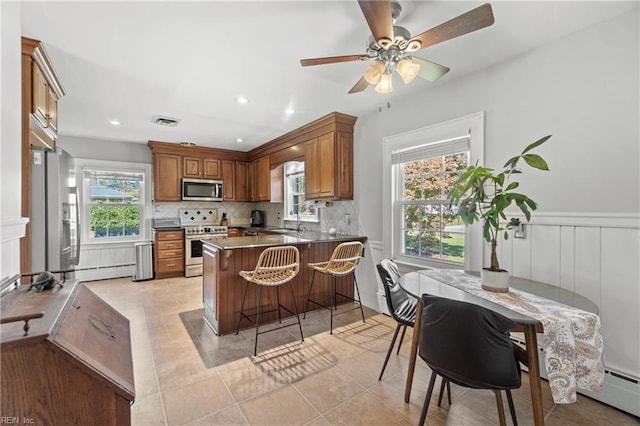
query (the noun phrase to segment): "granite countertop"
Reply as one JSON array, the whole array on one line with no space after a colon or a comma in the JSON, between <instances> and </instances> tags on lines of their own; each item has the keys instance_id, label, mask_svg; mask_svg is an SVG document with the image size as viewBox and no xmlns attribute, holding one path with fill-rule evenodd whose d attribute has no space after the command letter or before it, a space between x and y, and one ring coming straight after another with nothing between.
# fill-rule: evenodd
<instances>
[{"instance_id":1,"label":"granite countertop","mask_svg":"<svg viewBox=\"0 0 640 426\"><path fill-rule=\"evenodd\" d=\"M368 237L355 235L343 234L332 235L328 233L321 232L307 231L299 233L295 231L291 231L283 234L274 234L254 236L230 237L215 237L202 240L204 244L210 245L218 249L227 250L246 248L264 247L286 245L291 245L313 243L331 242L360 241L365 242Z\"/></svg>"}]
</instances>

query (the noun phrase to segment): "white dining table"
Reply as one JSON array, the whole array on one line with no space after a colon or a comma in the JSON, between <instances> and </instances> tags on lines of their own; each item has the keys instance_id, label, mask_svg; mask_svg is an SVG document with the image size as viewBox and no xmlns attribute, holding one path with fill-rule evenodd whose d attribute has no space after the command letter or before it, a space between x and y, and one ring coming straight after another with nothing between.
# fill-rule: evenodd
<instances>
[{"instance_id":1,"label":"white dining table","mask_svg":"<svg viewBox=\"0 0 640 426\"><path fill-rule=\"evenodd\" d=\"M528 368L534 425L544 425L542 394L542 383L539 365L538 332L543 334L542 346L545 352L545 361L554 401L558 403L575 402L575 395L578 388L601 392L604 379L603 346L597 305L587 298L570 290L523 278L512 277L508 293L485 292L480 286L480 278L475 274L458 270L430 269L412 272L401 276L399 284L404 290L418 300L418 304L405 389L405 403L409 402L418 350L423 306L421 296L427 294L471 303L485 307L514 321L517 327L511 331L524 333L525 349L516 349L516 357Z\"/></svg>"}]
</instances>

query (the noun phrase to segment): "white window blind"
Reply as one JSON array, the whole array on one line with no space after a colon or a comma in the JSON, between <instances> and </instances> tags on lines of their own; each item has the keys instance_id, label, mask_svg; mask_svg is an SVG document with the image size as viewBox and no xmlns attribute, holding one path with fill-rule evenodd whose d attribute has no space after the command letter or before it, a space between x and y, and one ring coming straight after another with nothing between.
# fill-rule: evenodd
<instances>
[{"instance_id":1,"label":"white window blind","mask_svg":"<svg viewBox=\"0 0 640 426\"><path fill-rule=\"evenodd\" d=\"M399 150L392 152L392 164L401 164L421 160L428 158L443 156L469 151L470 149L470 141L469 134L436 142L413 147L403 150Z\"/></svg>"}]
</instances>

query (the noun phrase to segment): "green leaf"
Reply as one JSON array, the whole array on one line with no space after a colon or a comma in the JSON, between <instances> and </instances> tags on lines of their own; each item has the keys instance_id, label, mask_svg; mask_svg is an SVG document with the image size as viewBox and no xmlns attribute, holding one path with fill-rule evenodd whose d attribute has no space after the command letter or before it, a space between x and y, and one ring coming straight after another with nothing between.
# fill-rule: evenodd
<instances>
[{"instance_id":1,"label":"green leaf","mask_svg":"<svg viewBox=\"0 0 640 426\"><path fill-rule=\"evenodd\" d=\"M540 156L536 154L526 154L522 156L524 157L523 158L528 165L537 169L542 170L549 170L548 166L545 160Z\"/></svg>"},{"instance_id":2,"label":"green leaf","mask_svg":"<svg viewBox=\"0 0 640 426\"><path fill-rule=\"evenodd\" d=\"M549 139L552 135L548 135L534 142L526 147L522 153L523 154L524 154L537 147L541 145Z\"/></svg>"},{"instance_id":3,"label":"green leaf","mask_svg":"<svg viewBox=\"0 0 640 426\"><path fill-rule=\"evenodd\" d=\"M511 158L504 164L503 168L507 169L508 168L514 168L517 164L520 158L520 156L515 156Z\"/></svg>"},{"instance_id":4,"label":"green leaf","mask_svg":"<svg viewBox=\"0 0 640 426\"><path fill-rule=\"evenodd\" d=\"M505 190L505 191L509 191L514 189L520 186L518 182L513 182L509 184Z\"/></svg>"}]
</instances>

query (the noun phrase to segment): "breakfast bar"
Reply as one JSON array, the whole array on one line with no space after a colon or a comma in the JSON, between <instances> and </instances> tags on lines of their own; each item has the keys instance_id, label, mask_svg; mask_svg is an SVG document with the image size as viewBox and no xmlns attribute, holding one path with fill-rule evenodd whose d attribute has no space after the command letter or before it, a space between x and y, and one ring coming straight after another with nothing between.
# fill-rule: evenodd
<instances>
[{"instance_id":1,"label":"breakfast bar","mask_svg":"<svg viewBox=\"0 0 640 426\"><path fill-rule=\"evenodd\" d=\"M293 281L299 314L304 308L304 302L307 298L312 271L306 267L307 263L321 262L329 260L336 246L341 243L351 241L365 242L367 238L363 236L341 234L337 235L320 232L301 232L291 231L279 233L271 233L267 232L254 236L232 237L216 237L203 240L203 292L204 318L218 336L235 332L240 314L243 280L239 275L239 270L253 270L260 254L267 247L290 245L296 246L300 253L300 271ZM317 277L311 297L317 300L324 300L330 297L331 291L329 277ZM257 292L250 287L244 310L257 308ZM263 295L262 305L268 306L277 304L275 292ZM293 306L292 296L283 291L280 297L280 303L287 306ZM265 314L264 322L277 320L277 313ZM345 294L352 297L354 291L352 286L346 286ZM239 328L245 328L253 325L244 318ZM349 281L349 277L339 277L338 284Z\"/></svg>"}]
</instances>

